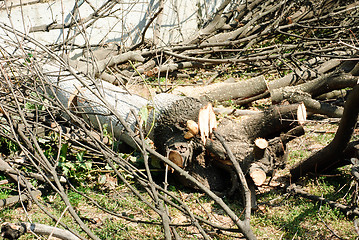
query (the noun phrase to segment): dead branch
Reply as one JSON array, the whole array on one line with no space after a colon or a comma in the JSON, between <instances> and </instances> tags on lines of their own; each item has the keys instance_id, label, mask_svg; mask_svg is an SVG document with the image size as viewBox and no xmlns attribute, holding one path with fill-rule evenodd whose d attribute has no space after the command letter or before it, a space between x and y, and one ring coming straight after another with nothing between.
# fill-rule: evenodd
<instances>
[{"instance_id":1,"label":"dead branch","mask_svg":"<svg viewBox=\"0 0 359 240\"><path fill-rule=\"evenodd\" d=\"M0 155L0 171L6 173L13 181L18 182L22 187L26 186L25 184L18 175L13 172L16 172L8 163L4 161L2 157Z\"/></svg>"},{"instance_id":2,"label":"dead branch","mask_svg":"<svg viewBox=\"0 0 359 240\"><path fill-rule=\"evenodd\" d=\"M77 240L81 239L77 237L70 232L59 228L46 225L42 224L25 222L15 223L17 224L11 223L6 222L2 224L1 229L1 235L3 238L12 240L20 238L23 235L27 233L33 233L41 235L51 236L64 240Z\"/></svg>"},{"instance_id":3,"label":"dead branch","mask_svg":"<svg viewBox=\"0 0 359 240\"><path fill-rule=\"evenodd\" d=\"M152 23L162 11L163 9L163 7L160 7L158 11L152 16L146 25L142 33L141 37L141 41L133 46L131 47L130 47L129 51L132 51L136 49L144 43L145 39L145 35L147 30Z\"/></svg>"},{"instance_id":4,"label":"dead branch","mask_svg":"<svg viewBox=\"0 0 359 240\"><path fill-rule=\"evenodd\" d=\"M243 226L241 230L248 240L249 239L256 239L256 238L250 227L250 223L251 205L251 193L248 186L246 181L245 176L237 160L228 146L222 136L218 133L214 131L214 135L218 138L222 145L225 149L228 155L230 160L234 167L236 172L237 173L240 180L241 186L242 187L244 192L245 206L245 210L244 214L245 214L243 222Z\"/></svg>"},{"instance_id":5,"label":"dead branch","mask_svg":"<svg viewBox=\"0 0 359 240\"><path fill-rule=\"evenodd\" d=\"M0 202L0 207L7 207L15 204L20 202L24 202L32 199L26 194L22 194L18 196L12 196L5 199L1 199ZM30 193L34 196L37 197L41 196L41 192L37 190L34 190Z\"/></svg>"},{"instance_id":6,"label":"dead branch","mask_svg":"<svg viewBox=\"0 0 359 240\"><path fill-rule=\"evenodd\" d=\"M190 44L194 44L198 43L207 37L214 32L222 28L225 23L225 16L222 15L224 11L230 3L232 1L228 0L227 0L222 2L222 3L217 10L213 17L213 18L206 27L200 30L196 35L186 42Z\"/></svg>"},{"instance_id":7,"label":"dead branch","mask_svg":"<svg viewBox=\"0 0 359 240\"><path fill-rule=\"evenodd\" d=\"M88 74L90 73L95 75L98 76L102 73L103 73L106 68L118 64L125 62L132 61L138 61L143 63L144 59L139 52L134 52L130 51L132 52L127 52L122 54L110 57L106 59L101 60L94 63L93 64L96 68L94 72L91 71L90 67L89 63L83 63L79 66L75 66L77 65L81 63L82 62L72 61L70 62L71 66L77 68L80 73Z\"/></svg>"},{"instance_id":8,"label":"dead branch","mask_svg":"<svg viewBox=\"0 0 359 240\"><path fill-rule=\"evenodd\" d=\"M308 193L301 188L301 187L294 184L291 184L287 189L287 191L293 194L300 195L298 196L304 197L311 200L316 201L324 202L328 204L333 208L338 209L342 212L347 216L351 216L354 215L358 216L359 214L359 209L354 207L355 208L341 204L334 201L329 200L323 197L313 195Z\"/></svg>"}]
</instances>

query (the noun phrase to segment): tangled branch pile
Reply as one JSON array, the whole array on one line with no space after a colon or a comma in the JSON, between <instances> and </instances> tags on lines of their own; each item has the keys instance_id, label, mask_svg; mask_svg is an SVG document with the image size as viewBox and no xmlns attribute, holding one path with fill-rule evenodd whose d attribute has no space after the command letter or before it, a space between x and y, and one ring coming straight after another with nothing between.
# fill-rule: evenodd
<instances>
[{"instance_id":1,"label":"tangled branch pile","mask_svg":"<svg viewBox=\"0 0 359 240\"><path fill-rule=\"evenodd\" d=\"M61 227L70 231L72 239L99 239L96 228L84 221L83 212L73 206L67 192L74 191L86 198L88 204L103 212L133 223L160 225L166 239L185 237L184 229L192 234L199 234L205 239L228 232L251 239L255 237L249 225L250 205L246 200L244 217L234 212L227 204L207 187L153 148L147 141L141 120L151 122L155 117L147 107L149 99L129 97L126 104L131 105L124 114L116 108L117 95L109 102L108 91L131 92L133 86L148 85L148 79L157 79L158 83L151 81L163 93L173 91L186 96L223 104L230 100L237 105L246 105L257 100L270 97L273 104L303 102L309 112L334 117L342 117L344 111L343 102L337 100L357 85L359 72L357 53L359 18L359 3L355 1L296 1L292 0L276 1L233 1L225 0L211 19L202 24L197 34L181 42L165 45L157 45L162 40L155 34L151 42L145 38L148 27L161 24L161 4L154 10L137 43L130 47L122 45L114 47L69 45L70 41L84 35L93 22L116 14L117 2L108 1L87 18L79 19L74 16L71 24L50 24L45 31L66 28L70 35L60 43L45 45L19 30L0 22L2 46L1 45L0 128L2 155L0 159L0 170L17 183L18 196L14 202L31 200ZM225 225L197 214L177 192L168 190L168 183L159 183L151 166L152 158L169 166L214 200L234 224ZM146 205L148 211L129 216L123 208L119 207L111 209L89 196L78 187L94 186L93 181L107 189L112 190L117 178L126 190ZM80 228L70 227L48 208L49 203L37 197L48 191L57 193L65 207L63 212L68 212ZM229 69L234 69L233 76L261 77L234 83L213 85L212 82L226 74ZM136 149L143 163L131 162L133 157L119 145L119 138ZM181 212L188 220L184 223L174 223L172 215L174 211ZM293 170L295 179L313 170L313 165L309 164L305 171ZM169 104L181 97L172 95L164 102L158 101L158 106ZM180 78L188 78L187 87L176 87ZM75 59L70 52L85 49L79 58ZM314 161L314 165L323 170L327 163ZM73 80L82 85L69 84L70 88L66 88L66 81ZM45 30L40 26L31 28L32 32ZM58 234L65 239L71 239L65 234ZM193 83L192 79L199 79L203 82ZM271 82L262 76L272 76ZM99 78L116 86L101 82ZM104 170L111 174L102 174Z\"/></svg>"}]
</instances>

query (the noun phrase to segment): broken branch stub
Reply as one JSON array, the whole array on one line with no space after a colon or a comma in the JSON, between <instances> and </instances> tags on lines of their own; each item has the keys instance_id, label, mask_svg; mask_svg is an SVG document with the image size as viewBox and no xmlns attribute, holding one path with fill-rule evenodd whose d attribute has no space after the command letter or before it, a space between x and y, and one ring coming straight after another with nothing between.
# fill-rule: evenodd
<instances>
[{"instance_id":1,"label":"broken branch stub","mask_svg":"<svg viewBox=\"0 0 359 240\"><path fill-rule=\"evenodd\" d=\"M185 133L184 137L185 139L189 139L195 136L199 133L199 129L198 125L195 121L191 120L188 120L187 122L187 126L188 132Z\"/></svg>"},{"instance_id":2,"label":"broken branch stub","mask_svg":"<svg viewBox=\"0 0 359 240\"><path fill-rule=\"evenodd\" d=\"M212 130L217 128L217 123L215 114L211 103L208 103L208 104L200 109L198 116L198 126L200 133L201 139L204 145L205 145L207 138L209 138L211 133L212 133Z\"/></svg>"},{"instance_id":3,"label":"broken branch stub","mask_svg":"<svg viewBox=\"0 0 359 240\"><path fill-rule=\"evenodd\" d=\"M268 141L266 139L262 138L257 138L254 142L254 148L253 152L254 154L254 158L258 160L262 158L264 155L265 150L268 146Z\"/></svg>"}]
</instances>

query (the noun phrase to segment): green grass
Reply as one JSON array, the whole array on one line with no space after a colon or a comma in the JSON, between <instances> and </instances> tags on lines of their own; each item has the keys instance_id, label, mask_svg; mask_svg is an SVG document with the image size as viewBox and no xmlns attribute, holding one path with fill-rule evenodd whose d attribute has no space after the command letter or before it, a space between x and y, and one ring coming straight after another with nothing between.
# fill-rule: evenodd
<instances>
[{"instance_id":1,"label":"green grass","mask_svg":"<svg viewBox=\"0 0 359 240\"><path fill-rule=\"evenodd\" d=\"M356 235L353 228L353 224L344 214L337 210L332 208L325 203L315 202L296 196L290 196L281 198L270 206L266 205L261 206L259 211L255 212L252 216L251 223L257 236L270 239L328 239L331 235L331 231L324 225L327 224L338 235L346 239L355 239ZM259 202L277 198L283 193L278 193L261 196L258 200ZM332 195L334 188L330 187L324 190ZM312 185L308 183L307 187L311 189ZM325 184L320 186L325 188Z\"/></svg>"}]
</instances>

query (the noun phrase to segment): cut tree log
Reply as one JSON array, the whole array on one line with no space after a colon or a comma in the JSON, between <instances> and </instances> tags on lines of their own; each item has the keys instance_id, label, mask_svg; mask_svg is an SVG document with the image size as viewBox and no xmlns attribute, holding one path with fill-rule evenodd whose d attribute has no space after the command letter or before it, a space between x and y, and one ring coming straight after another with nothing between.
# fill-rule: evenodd
<instances>
[{"instance_id":1,"label":"cut tree log","mask_svg":"<svg viewBox=\"0 0 359 240\"><path fill-rule=\"evenodd\" d=\"M353 69L356 65L356 61L349 61L344 63L334 71L323 75L313 80L294 86L287 86L280 88L271 89L270 93L271 97L272 103L278 103L284 101L288 101L291 103L303 102L309 112L313 113L326 115L330 117L342 117L343 113L343 108L313 99L318 96L323 97L322 95L329 92L355 86L359 80L358 76L352 74Z\"/></svg>"},{"instance_id":2,"label":"cut tree log","mask_svg":"<svg viewBox=\"0 0 359 240\"><path fill-rule=\"evenodd\" d=\"M286 88L278 89L272 92L272 102L275 103L279 101L279 99L283 100L288 101L291 103L303 102L306 108L310 113L326 115L329 117L341 117L343 113L343 108L328 103L322 102L319 101L312 98L309 94L305 92L299 91L294 87L290 88Z\"/></svg>"},{"instance_id":3,"label":"cut tree log","mask_svg":"<svg viewBox=\"0 0 359 240\"><path fill-rule=\"evenodd\" d=\"M262 186L265 181L267 176L266 175L265 171L262 169L256 164L252 164L250 168L249 169L249 176L251 177L253 181L256 186Z\"/></svg>"},{"instance_id":4,"label":"cut tree log","mask_svg":"<svg viewBox=\"0 0 359 240\"><path fill-rule=\"evenodd\" d=\"M264 155L265 150L268 146L268 141L263 138L257 138L254 142L254 151L253 151L255 159L261 159Z\"/></svg>"},{"instance_id":5,"label":"cut tree log","mask_svg":"<svg viewBox=\"0 0 359 240\"><path fill-rule=\"evenodd\" d=\"M198 135L192 138L188 141L184 136L186 131L186 122L189 117L197 121L198 115L202 105L199 101L192 98L186 98L176 102L162 114L155 129L154 140L155 145L158 151L165 155L172 151L176 151L181 154L184 161L188 162L185 168L191 175L210 188L216 191L226 191L233 181L233 177L232 166L225 151L216 138L208 138L204 146L202 139ZM216 132L222 135L244 172L248 174L250 166L256 162L265 173L271 173L277 168L284 167L286 159L286 144L291 138L283 138L283 142L279 137L280 133L285 132L298 126L297 116L298 108L300 104L269 108L269 110L248 117L240 121L225 119L219 123ZM255 140L259 138L264 138L269 139L267 148L263 151L262 156L255 157ZM186 186L196 188L185 180L181 175L174 173L177 181ZM304 133L303 131L297 131L297 136ZM167 136L169 132L173 133L172 137ZM265 148L263 143L257 143ZM233 193L232 186L229 191ZM268 141L263 139L263 142Z\"/></svg>"},{"instance_id":6,"label":"cut tree log","mask_svg":"<svg viewBox=\"0 0 359 240\"><path fill-rule=\"evenodd\" d=\"M331 91L355 86L359 78L358 76L354 76L348 73L344 73L340 71L324 75L311 81L294 86L284 87L285 88L272 89L271 96L272 102L277 103L287 98L281 94L288 92L299 91L304 92L310 94L313 98L320 95Z\"/></svg>"},{"instance_id":7,"label":"cut tree log","mask_svg":"<svg viewBox=\"0 0 359 240\"><path fill-rule=\"evenodd\" d=\"M272 92L277 89L294 85L317 78L321 75L329 72L340 65L341 61L334 59L324 63L315 69L306 68L302 66L301 69L295 69L295 71L281 78L271 81L266 82L265 78L262 76L256 77L246 80L234 83L218 83L206 86L188 87L177 87L173 92L174 94L197 98L201 100L222 102L223 101L236 99L239 105L248 103L247 99L253 98L251 101L257 100L259 95L261 98L270 96L265 92L268 91ZM318 60L315 58L309 61L309 63L313 63ZM322 82L322 80L318 80L317 82ZM312 82L310 86L314 85ZM330 84L331 87L333 84Z\"/></svg>"}]
</instances>

